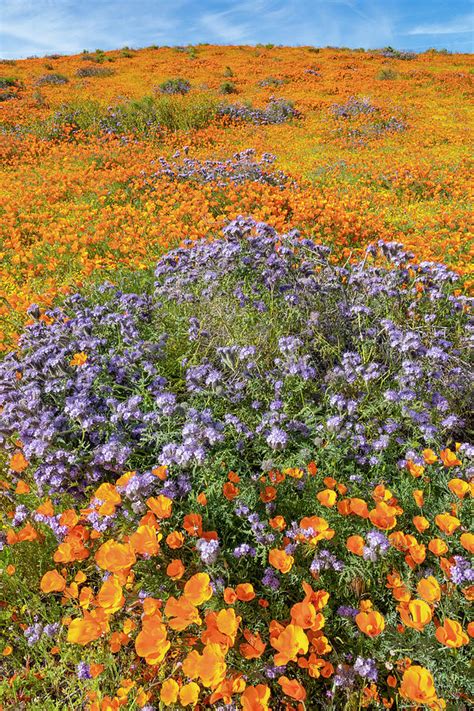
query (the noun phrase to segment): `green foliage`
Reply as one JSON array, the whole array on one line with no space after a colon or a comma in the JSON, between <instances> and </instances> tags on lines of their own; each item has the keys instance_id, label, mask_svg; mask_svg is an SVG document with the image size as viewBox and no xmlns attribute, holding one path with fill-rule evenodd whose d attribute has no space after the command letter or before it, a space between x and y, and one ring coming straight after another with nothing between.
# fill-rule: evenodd
<instances>
[{"instance_id":1,"label":"green foliage","mask_svg":"<svg viewBox=\"0 0 474 711\"><path fill-rule=\"evenodd\" d=\"M398 78L400 78L399 77L398 73L394 70L390 68L384 68L380 70L379 71L376 76L376 79L381 80L394 80Z\"/></svg>"},{"instance_id":2,"label":"green foliage","mask_svg":"<svg viewBox=\"0 0 474 711\"><path fill-rule=\"evenodd\" d=\"M233 94L237 93L237 89L235 83L230 81L226 81L221 84L220 89L220 93L225 95L229 94Z\"/></svg>"},{"instance_id":3,"label":"green foliage","mask_svg":"<svg viewBox=\"0 0 474 711\"><path fill-rule=\"evenodd\" d=\"M45 138L59 138L64 135L64 127L72 127L74 136L78 131L98 136L103 131L113 132L120 135L135 134L153 139L160 138L164 131L184 131L203 128L211 123L217 111L217 103L215 99L203 95L186 98L173 96L145 97L138 100L124 102L113 107L105 107L97 100L83 100L63 105L52 117L35 125L32 130L38 135Z\"/></svg>"}]
</instances>

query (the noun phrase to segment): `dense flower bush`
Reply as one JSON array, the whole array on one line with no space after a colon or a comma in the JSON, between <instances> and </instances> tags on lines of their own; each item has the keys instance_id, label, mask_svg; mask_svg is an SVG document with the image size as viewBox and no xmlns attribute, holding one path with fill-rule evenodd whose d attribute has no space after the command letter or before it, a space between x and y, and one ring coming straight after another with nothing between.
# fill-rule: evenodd
<instances>
[{"instance_id":1,"label":"dense flower bush","mask_svg":"<svg viewBox=\"0 0 474 711\"><path fill-rule=\"evenodd\" d=\"M266 152L257 160L255 149L247 149L233 155L229 160L213 160L209 159L204 161L189 157L187 146L173 155L173 161L169 161L162 157L157 161L160 168L147 179L150 184L154 184L154 179L164 177L171 180L184 181L190 180L199 183L215 183L217 187L223 187L230 184L237 185L248 181L283 187L292 184L291 179L281 171L274 172L269 170L270 166L276 161L276 157Z\"/></svg>"},{"instance_id":2,"label":"dense flower bush","mask_svg":"<svg viewBox=\"0 0 474 711\"><path fill-rule=\"evenodd\" d=\"M184 95L190 91L191 85L189 81L181 78L176 78L167 80L159 85L159 91L164 94L180 94Z\"/></svg>"},{"instance_id":3,"label":"dense flower bush","mask_svg":"<svg viewBox=\"0 0 474 711\"><path fill-rule=\"evenodd\" d=\"M293 103L283 98L270 97L269 101L266 107L262 108L258 108L242 104L223 104L219 109L219 115L230 118L233 121L240 121L252 123L257 125L274 124L279 124L284 123L294 118L300 117L300 113L294 107Z\"/></svg>"},{"instance_id":4,"label":"dense flower bush","mask_svg":"<svg viewBox=\"0 0 474 711\"><path fill-rule=\"evenodd\" d=\"M468 709L467 644L474 631L467 618L474 577L468 556L474 548L468 525L473 448L466 444L470 406L468 299L455 291L456 275L438 263L415 264L396 242L369 247L362 262L336 264L327 249L293 231L281 235L267 224L241 217L226 226L223 239L184 246L165 255L156 266L153 293L126 294L110 284L68 298L64 306L47 312L31 307L32 324L0 367L1 430L10 473L5 483L7 583L38 587L42 595L8 620L4 654L7 664L32 653L63 655L70 698L79 707L87 694L89 709L188 707L271 709L367 707L444 708L444 697L460 709ZM51 557L44 567L23 562L41 544ZM108 669L130 670L119 680ZM26 671L23 689L32 684Z\"/></svg>"}]
</instances>

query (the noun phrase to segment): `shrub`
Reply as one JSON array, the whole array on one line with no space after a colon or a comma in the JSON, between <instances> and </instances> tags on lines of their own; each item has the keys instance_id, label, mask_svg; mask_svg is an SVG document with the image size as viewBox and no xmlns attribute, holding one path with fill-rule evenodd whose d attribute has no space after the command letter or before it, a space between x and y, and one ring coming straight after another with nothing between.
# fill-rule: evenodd
<instances>
[{"instance_id":1,"label":"shrub","mask_svg":"<svg viewBox=\"0 0 474 711\"><path fill-rule=\"evenodd\" d=\"M38 78L35 82L37 86L52 85L62 85L68 83L69 79L65 75L58 73L53 73L51 74L43 75Z\"/></svg>"},{"instance_id":2,"label":"shrub","mask_svg":"<svg viewBox=\"0 0 474 711\"><path fill-rule=\"evenodd\" d=\"M397 50L389 46L380 50L380 54L385 57L389 58L405 60L410 60L415 59L417 55L412 52Z\"/></svg>"},{"instance_id":3,"label":"shrub","mask_svg":"<svg viewBox=\"0 0 474 711\"><path fill-rule=\"evenodd\" d=\"M233 82L227 81L223 83L222 83L220 87L220 93L225 95L228 94L233 94L237 93L237 89L235 83Z\"/></svg>"},{"instance_id":4,"label":"shrub","mask_svg":"<svg viewBox=\"0 0 474 711\"><path fill-rule=\"evenodd\" d=\"M101 77L112 76L115 72L111 69L103 67L90 66L88 67L79 68L76 72L76 76L81 78L90 77Z\"/></svg>"},{"instance_id":5,"label":"shrub","mask_svg":"<svg viewBox=\"0 0 474 711\"><path fill-rule=\"evenodd\" d=\"M12 87L16 87L20 84L19 83L17 79L12 77L0 77L0 89L4 89Z\"/></svg>"},{"instance_id":6,"label":"shrub","mask_svg":"<svg viewBox=\"0 0 474 711\"><path fill-rule=\"evenodd\" d=\"M350 118L364 114L373 114L379 111L377 107L373 105L369 97L364 97L360 98L354 97L350 97L344 104L333 104L330 109L334 116L338 118Z\"/></svg>"},{"instance_id":7,"label":"shrub","mask_svg":"<svg viewBox=\"0 0 474 711\"><path fill-rule=\"evenodd\" d=\"M216 160L208 160L202 161L187 157L187 149L183 149L184 158L179 151L174 154L175 161L170 162L163 157L159 159L159 170L151 175L148 183L153 187L155 179L163 178L180 181L189 180L201 183L215 183L220 187L247 182L254 182L282 187L290 185L292 181L282 171L272 172L269 169L276 160L275 156L267 153L262 154L260 160L256 160L255 149L248 149L235 154L229 159L224 161Z\"/></svg>"},{"instance_id":8,"label":"shrub","mask_svg":"<svg viewBox=\"0 0 474 711\"><path fill-rule=\"evenodd\" d=\"M399 77L398 73L394 70L389 68L383 68L377 73L376 78L379 80L394 80L398 78L400 78Z\"/></svg>"},{"instance_id":9,"label":"shrub","mask_svg":"<svg viewBox=\"0 0 474 711\"><path fill-rule=\"evenodd\" d=\"M95 101L78 102L62 106L52 117L37 128L38 132L50 138L58 138L64 135L64 127L68 127L67 137L71 137L80 131L97 135L103 133L124 136L131 134L151 139L161 137L165 130L173 131L199 129L209 125L216 115L217 105L211 98L201 96L193 97L188 100L182 100L172 96L163 96L158 98L148 97L133 101L127 101L117 105L105 108Z\"/></svg>"},{"instance_id":10,"label":"shrub","mask_svg":"<svg viewBox=\"0 0 474 711\"><path fill-rule=\"evenodd\" d=\"M234 73L232 69L228 66L226 66L223 73L225 77L233 77L234 75Z\"/></svg>"},{"instance_id":11,"label":"shrub","mask_svg":"<svg viewBox=\"0 0 474 711\"><path fill-rule=\"evenodd\" d=\"M105 62L115 62L114 58L106 55L103 50L97 49L95 53L91 53L85 50L83 51L81 59L83 60L101 64Z\"/></svg>"},{"instance_id":12,"label":"shrub","mask_svg":"<svg viewBox=\"0 0 474 711\"><path fill-rule=\"evenodd\" d=\"M19 98L19 97L18 93L11 91L5 90L7 91L0 91L0 102L9 101L7 100L15 99Z\"/></svg>"},{"instance_id":13,"label":"shrub","mask_svg":"<svg viewBox=\"0 0 474 711\"><path fill-rule=\"evenodd\" d=\"M227 117L235 121L242 121L257 124L276 124L283 123L292 119L300 117L300 113L295 109L292 102L282 98L271 97L265 109L255 108L250 105L238 104L224 104L219 109L219 115Z\"/></svg>"},{"instance_id":14,"label":"shrub","mask_svg":"<svg viewBox=\"0 0 474 711\"><path fill-rule=\"evenodd\" d=\"M190 82L184 79L178 78L170 79L165 81L159 85L159 90L164 94L179 94L183 95L188 93L191 87Z\"/></svg>"},{"instance_id":15,"label":"shrub","mask_svg":"<svg viewBox=\"0 0 474 711\"><path fill-rule=\"evenodd\" d=\"M281 79L273 77L268 77L258 82L258 85L263 88L266 87L276 87L281 86L286 82L282 79Z\"/></svg>"}]
</instances>

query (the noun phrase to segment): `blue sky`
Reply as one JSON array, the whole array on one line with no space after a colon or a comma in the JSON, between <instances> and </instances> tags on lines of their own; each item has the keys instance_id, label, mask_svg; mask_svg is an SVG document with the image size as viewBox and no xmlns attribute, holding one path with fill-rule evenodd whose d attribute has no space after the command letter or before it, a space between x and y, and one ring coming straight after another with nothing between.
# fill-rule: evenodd
<instances>
[{"instance_id":1,"label":"blue sky","mask_svg":"<svg viewBox=\"0 0 474 711\"><path fill-rule=\"evenodd\" d=\"M287 45L326 45L375 48L390 45L400 49L422 50L431 47L467 52L474 51L474 3L464 0L309 0L172 0L0 0L0 57L15 58L52 53L76 53L86 49L113 49L125 46L140 47L151 45L179 45L206 42L214 44L250 44L270 42Z\"/></svg>"}]
</instances>

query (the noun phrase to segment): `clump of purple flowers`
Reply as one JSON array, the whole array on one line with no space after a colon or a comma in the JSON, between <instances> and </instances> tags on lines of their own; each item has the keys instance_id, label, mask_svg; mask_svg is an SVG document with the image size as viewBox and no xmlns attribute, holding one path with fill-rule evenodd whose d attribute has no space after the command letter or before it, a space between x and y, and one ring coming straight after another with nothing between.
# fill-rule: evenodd
<instances>
[{"instance_id":1,"label":"clump of purple flowers","mask_svg":"<svg viewBox=\"0 0 474 711\"><path fill-rule=\"evenodd\" d=\"M293 103L286 99L282 98L270 97L268 104L263 108L257 108L242 104L222 104L218 111L219 116L227 117L233 121L240 121L252 123L257 125L274 124L279 124L284 123L292 119L300 117L300 113L294 108Z\"/></svg>"},{"instance_id":2,"label":"clump of purple flowers","mask_svg":"<svg viewBox=\"0 0 474 711\"><path fill-rule=\"evenodd\" d=\"M165 81L159 85L158 90L163 94L178 94L182 95L186 94L190 91L191 85L189 81L185 79L179 78L173 78Z\"/></svg>"},{"instance_id":3,"label":"clump of purple flowers","mask_svg":"<svg viewBox=\"0 0 474 711\"><path fill-rule=\"evenodd\" d=\"M336 103L331 106L331 112L335 117L344 119L354 117L363 114L374 114L380 110L374 105L373 105L369 97L362 97L360 98L352 96L346 102L338 104Z\"/></svg>"},{"instance_id":4,"label":"clump of purple flowers","mask_svg":"<svg viewBox=\"0 0 474 711\"><path fill-rule=\"evenodd\" d=\"M174 499L186 496L192 487L190 472L224 457L231 466L239 467L244 459L258 470L263 461L304 463L316 441L333 443L338 456L369 467L413 448L413 441L437 442L452 436L461 441L469 414L472 374L466 364L469 345L468 298L453 293L457 276L442 264L411 264L411 255L394 242L371 246L362 262L340 266L331 263L329 249L301 236L295 229L281 235L272 226L241 216L224 227L222 239L188 244L163 256L156 267L154 295L124 293L109 284L96 289L91 296L77 294L68 298L63 307L49 311L50 325L39 319L39 307L29 309L34 322L21 337L18 351L9 354L0 365L0 436L8 449L19 436L40 490L66 491L80 495L86 486L116 479L125 470L139 470L124 492L136 513L142 512L144 497L160 492ZM367 540L367 558L383 554L385 543L374 535ZM272 533L260 529L259 521L249 521L255 542L267 542ZM150 471L157 465L169 465L172 475L162 484ZM77 367L71 364L76 353L86 353L87 360Z\"/></svg>"},{"instance_id":5,"label":"clump of purple flowers","mask_svg":"<svg viewBox=\"0 0 474 711\"><path fill-rule=\"evenodd\" d=\"M155 187L155 180L162 178L179 181L194 181L198 183L215 183L220 187L232 184L237 185L246 182L253 182L277 186L282 188L290 184L290 178L281 171L272 172L270 168L276 160L276 156L264 152L258 160L255 150L250 148L234 154L229 160L202 160L187 157L188 150L186 146L182 151L178 151L173 155L174 160L169 161L163 157L158 159L158 169L146 179L146 183Z\"/></svg>"}]
</instances>

